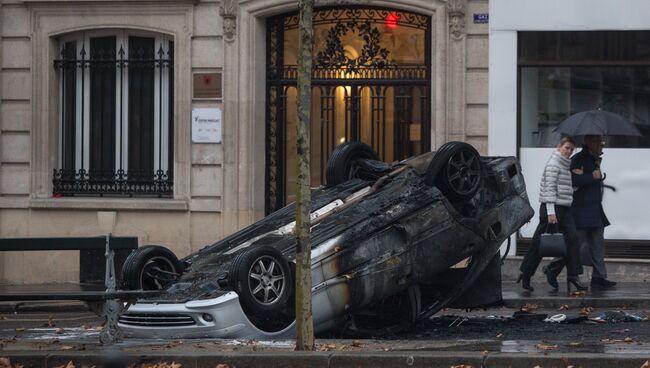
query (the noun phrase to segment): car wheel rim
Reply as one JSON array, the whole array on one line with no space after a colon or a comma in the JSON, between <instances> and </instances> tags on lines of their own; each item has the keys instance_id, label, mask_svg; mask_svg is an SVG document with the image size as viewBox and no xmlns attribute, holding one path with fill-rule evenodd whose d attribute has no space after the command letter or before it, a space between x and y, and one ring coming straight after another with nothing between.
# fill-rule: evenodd
<instances>
[{"instance_id":1,"label":"car wheel rim","mask_svg":"<svg viewBox=\"0 0 650 368\"><path fill-rule=\"evenodd\" d=\"M465 195L470 193L475 189L479 182L480 178L480 163L478 157L471 152L461 150L450 157L447 167L447 180L451 188L457 193L461 195Z\"/></svg>"},{"instance_id":2,"label":"car wheel rim","mask_svg":"<svg viewBox=\"0 0 650 368\"><path fill-rule=\"evenodd\" d=\"M153 257L146 262L142 269L140 276L140 285L143 290L161 290L174 279L176 274L177 275L175 267L171 261L164 257Z\"/></svg>"},{"instance_id":3,"label":"car wheel rim","mask_svg":"<svg viewBox=\"0 0 650 368\"><path fill-rule=\"evenodd\" d=\"M277 302L285 291L285 282L286 276L283 269L274 257L268 256L263 256L256 259L252 264L248 272L249 278L249 290L257 302L263 305L271 305Z\"/></svg>"}]
</instances>

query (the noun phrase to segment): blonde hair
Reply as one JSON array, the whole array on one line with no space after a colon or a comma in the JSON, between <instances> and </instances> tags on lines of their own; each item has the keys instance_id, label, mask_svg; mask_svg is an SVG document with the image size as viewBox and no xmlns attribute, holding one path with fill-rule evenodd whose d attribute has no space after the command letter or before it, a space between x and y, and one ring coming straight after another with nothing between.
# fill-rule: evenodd
<instances>
[{"instance_id":1,"label":"blonde hair","mask_svg":"<svg viewBox=\"0 0 650 368\"><path fill-rule=\"evenodd\" d=\"M558 148L563 146L563 145L567 143L571 143L574 147L576 146L576 142L575 141L572 137L568 136L563 136L557 145Z\"/></svg>"}]
</instances>

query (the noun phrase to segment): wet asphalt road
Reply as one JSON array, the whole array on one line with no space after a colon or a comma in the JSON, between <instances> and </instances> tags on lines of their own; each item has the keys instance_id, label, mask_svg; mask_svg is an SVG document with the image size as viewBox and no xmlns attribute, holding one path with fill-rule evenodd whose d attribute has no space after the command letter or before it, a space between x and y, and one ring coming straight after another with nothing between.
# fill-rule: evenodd
<instances>
[{"instance_id":1,"label":"wet asphalt road","mask_svg":"<svg viewBox=\"0 0 650 368\"><path fill-rule=\"evenodd\" d=\"M602 353L639 353L650 354L650 322L640 322L559 324L525 319L511 319L514 309L500 308L478 312L466 312L458 310L447 310L431 319L417 324L410 330L400 333L376 336L347 334L324 334L317 339L324 344L342 339L360 339L370 350L374 346L378 349L400 351L406 350L536 352L547 349L558 351ZM0 314L0 350L9 349L81 349L98 347L98 335L103 320L90 312L45 314L39 313ZM193 344L199 346L206 343L220 344L234 350L246 350L246 346L255 346L252 350L267 349L291 349L294 344L278 342L272 344L241 342L230 340L215 341L206 339L184 342L189 350ZM128 340L122 345L132 348L158 346L162 348L184 344L178 341L162 341ZM569 315L578 316L579 310L560 311L548 310L552 314L565 312ZM593 310L589 316L597 316L601 311ZM629 313L642 312L630 309ZM534 311L542 314L546 311Z\"/></svg>"}]
</instances>

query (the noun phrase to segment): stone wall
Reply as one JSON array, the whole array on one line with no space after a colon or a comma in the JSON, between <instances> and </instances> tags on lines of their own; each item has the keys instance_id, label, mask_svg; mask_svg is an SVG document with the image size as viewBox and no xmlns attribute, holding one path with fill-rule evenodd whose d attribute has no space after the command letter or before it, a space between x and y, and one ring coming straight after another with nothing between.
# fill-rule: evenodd
<instances>
[{"instance_id":1,"label":"stone wall","mask_svg":"<svg viewBox=\"0 0 650 368\"><path fill-rule=\"evenodd\" d=\"M473 14L488 14L488 0L473 0L468 3L467 20L467 45L466 68L467 77L465 122L466 126L466 141L476 146L481 154L487 154L488 118L488 46L489 24L473 24Z\"/></svg>"},{"instance_id":2,"label":"stone wall","mask_svg":"<svg viewBox=\"0 0 650 368\"><path fill-rule=\"evenodd\" d=\"M52 2L24 0L0 0L0 237L34 237L95 236L110 231L115 235L139 237L139 244L159 244L169 247L180 256L186 255L262 217L264 212L265 116L265 17L296 10L295 0L211 1L93 1L80 4L75 1ZM152 30L172 35L175 41L175 81L174 132L175 190L173 199L109 198L52 198L51 174L56 163L57 81L52 62L57 49L56 38L61 34L98 27L133 28ZM482 154L487 152L487 24L472 24L473 13L487 13L487 0L400 0L395 2L371 1L371 5L402 8L430 15L432 19L432 140L434 149L449 140L465 140L475 145ZM78 252L0 252L0 283L73 282L78 280ZM222 144L191 144L190 110L203 107L223 108ZM223 99L194 99L191 92L192 73L221 72L223 76Z\"/></svg>"}]
</instances>

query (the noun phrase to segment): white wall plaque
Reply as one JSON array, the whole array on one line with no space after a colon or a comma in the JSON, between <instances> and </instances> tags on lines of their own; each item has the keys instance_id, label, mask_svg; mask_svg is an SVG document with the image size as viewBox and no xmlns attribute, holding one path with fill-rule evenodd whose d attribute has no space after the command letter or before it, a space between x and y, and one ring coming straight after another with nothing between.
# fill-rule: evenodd
<instances>
[{"instance_id":1,"label":"white wall plaque","mask_svg":"<svg viewBox=\"0 0 650 368\"><path fill-rule=\"evenodd\" d=\"M196 108L192 110L192 143L221 143L221 108Z\"/></svg>"}]
</instances>

